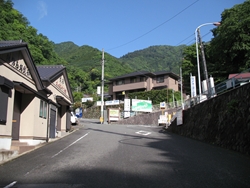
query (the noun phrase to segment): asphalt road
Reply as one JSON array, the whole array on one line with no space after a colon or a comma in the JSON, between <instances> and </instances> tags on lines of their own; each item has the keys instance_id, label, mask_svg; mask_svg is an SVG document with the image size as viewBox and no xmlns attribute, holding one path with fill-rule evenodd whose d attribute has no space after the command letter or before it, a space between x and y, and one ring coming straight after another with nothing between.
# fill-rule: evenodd
<instances>
[{"instance_id":1,"label":"asphalt road","mask_svg":"<svg viewBox=\"0 0 250 188\"><path fill-rule=\"evenodd\" d=\"M87 187L102 188L146 188L162 188L180 188L184 187L201 188L214 188L219 187L231 188L250 187L250 158L235 152L216 147L208 144L170 133L164 132L161 127L156 126L100 124L85 119L84 126L79 126L79 129L65 137L15 159L0 166L0 187L8 187L29 188L33 187L44 188L68 187L75 188Z\"/></svg>"}]
</instances>

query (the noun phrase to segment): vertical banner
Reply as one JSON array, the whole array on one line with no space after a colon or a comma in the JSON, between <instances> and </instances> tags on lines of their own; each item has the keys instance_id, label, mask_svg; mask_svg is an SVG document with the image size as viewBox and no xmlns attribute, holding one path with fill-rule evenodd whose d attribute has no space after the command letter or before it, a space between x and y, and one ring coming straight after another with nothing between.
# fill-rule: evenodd
<instances>
[{"instance_id":1,"label":"vertical banner","mask_svg":"<svg viewBox=\"0 0 250 188\"><path fill-rule=\"evenodd\" d=\"M210 84L211 89L210 87L211 91L211 96L212 96L216 95L215 86L214 85L214 81L213 77L211 77L209 78Z\"/></svg>"},{"instance_id":2,"label":"vertical banner","mask_svg":"<svg viewBox=\"0 0 250 188\"><path fill-rule=\"evenodd\" d=\"M124 99L124 118L130 117L130 101L132 100L128 99Z\"/></svg>"},{"instance_id":3,"label":"vertical banner","mask_svg":"<svg viewBox=\"0 0 250 188\"><path fill-rule=\"evenodd\" d=\"M97 94L99 94L100 96L101 92L101 86L97 86Z\"/></svg>"},{"instance_id":4,"label":"vertical banner","mask_svg":"<svg viewBox=\"0 0 250 188\"><path fill-rule=\"evenodd\" d=\"M195 76L190 76L190 80L191 90L191 98L196 97L197 93L196 95L196 80Z\"/></svg>"}]
</instances>

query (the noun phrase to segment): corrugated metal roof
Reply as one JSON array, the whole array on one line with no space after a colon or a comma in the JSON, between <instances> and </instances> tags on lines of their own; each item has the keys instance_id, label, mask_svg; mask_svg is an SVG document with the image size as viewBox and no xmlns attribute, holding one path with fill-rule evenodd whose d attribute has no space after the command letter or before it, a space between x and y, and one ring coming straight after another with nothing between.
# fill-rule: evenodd
<instances>
[{"instance_id":1,"label":"corrugated metal roof","mask_svg":"<svg viewBox=\"0 0 250 188\"><path fill-rule=\"evenodd\" d=\"M239 79L240 78L241 79L246 78L250 78L250 74L248 71L247 73L243 73L229 74L229 78L228 76L229 79L234 78Z\"/></svg>"},{"instance_id":2,"label":"corrugated metal roof","mask_svg":"<svg viewBox=\"0 0 250 188\"><path fill-rule=\"evenodd\" d=\"M44 65L42 66L37 66L37 69L41 79L44 80L50 80L50 78L51 78L56 74L66 68L62 65Z\"/></svg>"}]
</instances>

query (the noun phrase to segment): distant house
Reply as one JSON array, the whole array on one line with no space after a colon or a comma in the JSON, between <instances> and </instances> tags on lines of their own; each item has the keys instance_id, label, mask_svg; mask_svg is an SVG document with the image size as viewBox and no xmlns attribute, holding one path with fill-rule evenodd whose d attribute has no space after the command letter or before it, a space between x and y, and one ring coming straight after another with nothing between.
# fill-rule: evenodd
<instances>
[{"instance_id":1,"label":"distant house","mask_svg":"<svg viewBox=\"0 0 250 188\"><path fill-rule=\"evenodd\" d=\"M158 90L167 88L168 89L172 89L175 91L179 91L179 88L178 81L180 78L179 76L171 72L165 71L154 72L154 73L146 71L138 71L109 79L109 95L113 97L111 98L114 100L124 100L124 98L128 97L128 94L134 92L147 91L154 90Z\"/></svg>"},{"instance_id":2,"label":"distant house","mask_svg":"<svg viewBox=\"0 0 250 188\"><path fill-rule=\"evenodd\" d=\"M249 82L250 78L250 73L248 72L244 73L239 73L233 74L229 74L228 79L234 79L236 83L237 85L237 83L242 85L243 84Z\"/></svg>"},{"instance_id":3,"label":"distant house","mask_svg":"<svg viewBox=\"0 0 250 188\"><path fill-rule=\"evenodd\" d=\"M70 129L70 106L73 102L73 99L65 67L61 66L42 66L36 67L34 63L28 47L28 44L21 41L0 41L0 99L1 103L0 114L0 149L10 150L12 141L19 141L33 143L41 141L41 142L59 136Z\"/></svg>"}]
</instances>

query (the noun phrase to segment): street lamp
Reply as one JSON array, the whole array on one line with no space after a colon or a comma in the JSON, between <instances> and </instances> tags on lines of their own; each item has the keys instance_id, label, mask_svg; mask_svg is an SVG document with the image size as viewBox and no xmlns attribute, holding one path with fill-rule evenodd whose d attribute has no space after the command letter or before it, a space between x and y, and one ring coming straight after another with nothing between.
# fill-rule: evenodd
<instances>
[{"instance_id":1,"label":"street lamp","mask_svg":"<svg viewBox=\"0 0 250 188\"><path fill-rule=\"evenodd\" d=\"M200 31L199 31L202 26L208 25L212 25L219 26L220 24L220 22L209 22L211 23L206 23L202 24L196 28L195 32L196 44L196 51L197 61L198 77L199 93L199 97L201 97L201 87L200 72L199 54L198 47L198 35ZM204 54L203 54L204 69L205 69L204 71L206 79L207 85L207 89L211 89L208 86L208 79L206 65ZM200 42L202 43L200 35L199 36ZM202 52L204 53L204 51Z\"/></svg>"},{"instance_id":2,"label":"street lamp","mask_svg":"<svg viewBox=\"0 0 250 188\"><path fill-rule=\"evenodd\" d=\"M101 89L101 115L100 119L101 123L104 123L104 112L103 108L104 104L104 49L102 49L102 73L101 80L102 84Z\"/></svg>"}]
</instances>

